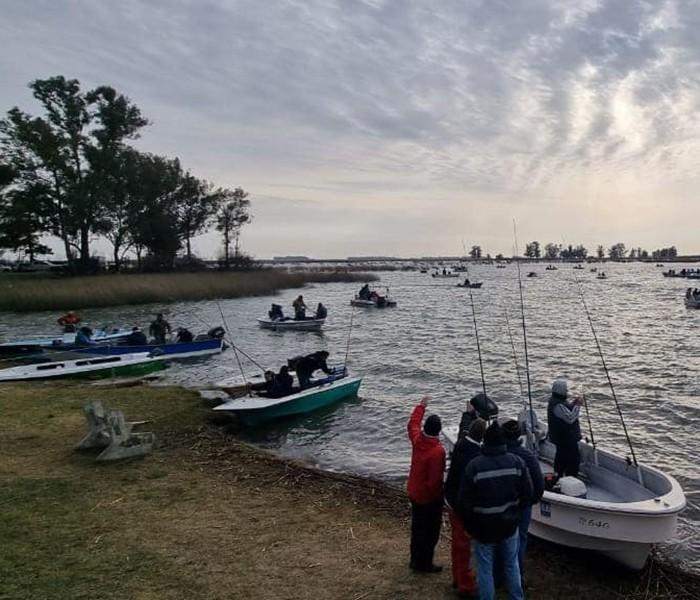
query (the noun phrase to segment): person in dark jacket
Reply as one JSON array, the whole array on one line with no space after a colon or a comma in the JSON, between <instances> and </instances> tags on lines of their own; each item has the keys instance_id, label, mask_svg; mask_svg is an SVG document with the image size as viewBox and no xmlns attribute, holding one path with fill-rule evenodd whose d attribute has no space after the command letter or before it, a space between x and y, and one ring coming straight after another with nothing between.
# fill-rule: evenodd
<instances>
[{"instance_id":1,"label":"person in dark jacket","mask_svg":"<svg viewBox=\"0 0 700 600\"><path fill-rule=\"evenodd\" d=\"M288 372L288 367L285 365L280 368L279 373L274 376L272 384L269 390L269 396L272 398L281 398L291 394L293 390L293 377Z\"/></svg>"},{"instance_id":2,"label":"person in dark jacket","mask_svg":"<svg viewBox=\"0 0 700 600\"><path fill-rule=\"evenodd\" d=\"M476 580L471 564L471 540L464 527L463 519L456 508L459 504L459 489L462 477L468 463L474 458L480 454L482 441L486 428L486 421L477 418L471 422L469 430L465 436L458 438L451 455L450 466L445 484L445 498L448 506L451 529L451 543L452 573L453 581L459 595L467 597L475 595L476 590Z\"/></svg>"},{"instance_id":3,"label":"person in dark jacket","mask_svg":"<svg viewBox=\"0 0 700 600\"><path fill-rule=\"evenodd\" d=\"M316 309L315 318L318 319L326 319L327 317L327 310L326 308L323 304L319 302Z\"/></svg>"},{"instance_id":4,"label":"person in dark jacket","mask_svg":"<svg viewBox=\"0 0 700 600\"><path fill-rule=\"evenodd\" d=\"M302 295L299 295L292 304L295 315L293 320L306 320L306 314L307 306L306 306Z\"/></svg>"},{"instance_id":5,"label":"person in dark jacket","mask_svg":"<svg viewBox=\"0 0 700 600\"><path fill-rule=\"evenodd\" d=\"M187 329L183 327L179 327L177 331L176 340L175 338L175 343L189 343L193 341L194 337L192 333Z\"/></svg>"},{"instance_id":6,"label":"person in dark jacket","mask_svg":"<svg viewBox=\"0 0 700 600\"><path fill-rule=\"evenodd\" d=\"M301 389L309 387L310 379L313 374L316 370L320 369L325 373L329 375L334 372L328 366L326 362L329 353L325 351L319 351L303 357L296 362L295 369Z\"/></svg>"},{"instance_id":7,"label":"person in dark jacket","mask_svg":"<svg viewBox=\"0 0 700 600\"><path fill-rule=\"evenodd\" d=\"M131 332L125 339L125 344L131 346L140 346L148 344L148 340L145 334L141 331L139 327L133 327Z\"/></svg>"},{"instance_id":8,"label":"person in dark jacket","mask_svg":"<svg viewBox=\"0 0 700 600\"><path fill-rule=\"evenodd\" d=\"M580 456L578 443L581 438L579 415L582 402L581 398L576 398L573 403L567 402L568 388L566 380L558 377L553 383L552 392L547 411L548 421L548 433L550 441L556 446L556 451L554 463L554 469L558 476L577 476L580 464Z\"/></svg>"},{"instance_id":9,"label":"person in dark jacket","mask_svg":"<svg viewBox=\"0 0 700 600\"><path fill-rule=\"evenodd\" d=\"M467 403L466 409L463 413L460 421L458 439L465 437L468 433L471 424L475 419L480 418L486 421L497 416L498 412L498 408L494 402L485 394L480 392L473 396Z\"/></svg>"},{"instance_id":10,"label":"person in dark jacket","mask_svg":"<svg viewBox=\"0 0 700 600\"><path fill-rule=\"evenodd\" d=\"M493 422L486 431L481 454L472 460L467 466L461 482L459 496L459 508L462 512L465 528L474 539L474 550L477 566L479 592L481 600L493 600L495 596L494 575L494 556L496 552L503 556L506 582L511 600L523 600L523 594L518 561L518 526L523 508L530 506L532 497L532 483L526 466L521 458L507 452L504 434L498 422Z\"/></svg>"},{"instance_id":11,"label":"person in dark jacket","mask_svg":"<svg viewBox=\"0 0 700 600\"><path fill-rule=\"evenodd\" d=\"M530 505L523 508L518 529L519 540L518 559L520 570L521 580L524 580L523 568L528 539L528 531L531 519L532 506L541 500L544 490L544 479L537 455L531 450L522 445L521 441L522 431L519 423L512 419L502 424L508 452L521 458L527 467L532 483L533 492Z\"/></svg>"},{"instance_id":12,"label":"person in dark jacket","mask_svg":"<svg viewBox=\"0 0 700 600\"><path fill-rule=\"evenodd\" d=\"M151 322L149 329L149 335L153 336L156 344L166 344L166 334L171 334L171 326L163 317L163 313L158 313L155 320Z\"/></svg>"},{"instance_id":13,"label":"person in dark jacket","mask_svg":"<svg viewBox=\"0 0 700 600\"><path fill-rule=\"evenodd\" d=\"M75 338L75 344L79 346L89 346L97 344L92 339L92 329L86 326L82 326L78 331Z\"/></svg>"},{"instance_id":14,"label":"person in dark jacket","mask_svg":"<svg viewBox=\"0 0 700 600\"><path fill-rule=\"evenodd\" d=\"M424 397L414 409L407 425L408 435L412 448L411 464L407 487L412 509L410 555L410 568L418 572L433 573L442 571L442 567L433 563L434 550L439 538L442 517L443 497L443 478L445 466L445 451L439 439L441 428L441 421L437 415L430 415L425 421L421 431L421 424L429 401L429 397Z\"/></svg>"}]
</instances>

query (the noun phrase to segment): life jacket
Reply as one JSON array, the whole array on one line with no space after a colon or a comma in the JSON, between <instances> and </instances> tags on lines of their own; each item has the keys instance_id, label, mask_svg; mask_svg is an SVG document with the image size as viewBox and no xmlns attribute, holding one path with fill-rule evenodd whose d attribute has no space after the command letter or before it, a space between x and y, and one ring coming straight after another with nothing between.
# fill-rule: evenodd
<instances>
[{"instance_id":1,"label":"life jacket","mask_svg":"<svg viewBox=\"0 0 700 600\"><path fill-rule=\"evenodd\" d=\"M548 404L547 411L549 438L554 444L559 444L568 440L573 441L577 441L581 439L580 425L578 419L573 423L569 424L554 415L554 408L559 404L564 404L568 406L566 398L553 393Z\"/></svg>"}]
</instances>

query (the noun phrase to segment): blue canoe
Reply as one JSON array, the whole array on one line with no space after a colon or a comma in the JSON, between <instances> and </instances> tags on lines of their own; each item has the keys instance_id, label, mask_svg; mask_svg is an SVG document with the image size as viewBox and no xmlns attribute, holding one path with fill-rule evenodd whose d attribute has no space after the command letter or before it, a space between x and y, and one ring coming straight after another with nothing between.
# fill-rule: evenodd
<instances>
[{"instance_id":1,"label":"blue canoe","mask_svg":"<svg viewBox=\"0 0 700 600\"><path fill-rule=\"evenodd\" d=\"M138 345L134 346L128 345L101 345L85 347L77 349L77 352L102 356L106 355L111 356L138 353L147 353L159 355L166 355L175 358L187 358L205 356L220 353L225 349L225 342L220 339L206 339L206 340L178 343L169 343L158 345Z\"/></svg>"}]
</instances>

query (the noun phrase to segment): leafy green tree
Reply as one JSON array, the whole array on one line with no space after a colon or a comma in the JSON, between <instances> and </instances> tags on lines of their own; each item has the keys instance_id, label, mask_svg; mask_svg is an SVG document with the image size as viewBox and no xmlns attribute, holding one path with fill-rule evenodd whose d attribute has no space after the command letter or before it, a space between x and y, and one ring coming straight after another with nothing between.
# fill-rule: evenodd
<instances>
[{"instance_id":1,"label":"leafy green tree","mask_svg":"<svg viewBox=\"0 0 700 600\"><path fill-rule=\"evenodd\" d=\"M471 248L469 255L474 259L480 259L482 255L482 250L480 246L478 245L473 245Z\"/></svg>"},{"instance_id":2,"label":"leafy green tree","mask_svg":"<svg viewBox=\"0 0 700 600\"><path fill-rule=\"evenodd\" d=\"M597 255L597 258L602 260L605 256L605 251L604 246L600 245L599 244L596 251Z\"/></svg>"},{"instance_id":3,"label":"leafy green tree","mask_svg":"<svg viewBox=\"0 0 700 600\"><path fill-rule=\"evenodd\" d=\"M249 194L238 186L235 190L222 189L221 206L216 217L216 229L222 233L224 250L224 267L228 270L231 266L231 243L234 242L234 264L238 267L240 230L244 225L252 220L249 210L250 202L248 198Z\"/></svg>"},{"instance_id":4,"label":"leafy green tree","mask_svg":"<svg viewBox=\"0 0 700 600\"><path fill-rule=\"evenodd\" d=\"M608 254L611 260L620 260L624 259L627 252L626 247L624 243L616 243L608 250Z\"/></svg>"},{"instance_id":5,"label":"leafy green tree","mask_svg":"<svg viewBox=\"0 0 700 600\"><path fill-rule=\"evenodd\" d=\"M539 242L534 241L526 245L526 247L524 255L529 258L539 259L541 255L541 251Z\"/></svg>"},{"instance_id":6,"label":"leafy green tree","mask_svg":"<svg viewBox=\"0 0 700 600\"><path fill-rule=\"evenodd\" d=\"M551 243L545 244L545 257L549 260L553 260L558 258L561 252L561 246L557 244Z\"/></svg>"}]
</instances>

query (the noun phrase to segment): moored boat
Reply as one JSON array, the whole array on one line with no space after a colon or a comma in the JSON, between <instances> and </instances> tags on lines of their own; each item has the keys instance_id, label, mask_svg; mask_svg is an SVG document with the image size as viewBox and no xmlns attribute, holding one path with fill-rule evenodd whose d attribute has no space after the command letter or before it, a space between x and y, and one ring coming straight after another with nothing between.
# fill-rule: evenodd
<instances>
[{"instance_id":1,"label":"moored boat","mask_svg":"<svg viewBox=\"0 0 700 600\"><path fill-rule=\"evenodd\" d=\"M458 278L460 274L446 271L440 272L436 271L430 275L434 278Z\"/></svg>"},{"instance_id":2,"label":"moored boat","mask_svg":"<svg viewBox=\"0 0 700 600\"><path fill-rule=\"evenodd\" d=\"M680 484L671 476L647 465L632 465L626 458L581 441L579 445L581 456L580 472L585 482L585 497L578 497L547 490L538 504L533 507L529 532L536 537L566 546L597 551L632 569L642 569L653 545L668 540L675 535L678 515L687 503ZM544 473L553 473L555 446L544 438L538 445L540 464ZM444 432L448 444L454 444L457 434L457 427L447 427Z\"/></svg>"},{"instance_id":3,"label":"moored boat","mask_svg":"<svg viewBox=\"0 0 700 600\"><path fill-rule=\"evenodd\" d=\"M223 339L206 339L204 340L195 340L191 342L170 343L158 345L153 344L132 346L126 345L92 346L80 348L76 352L93 355L111 356L140 353L152 354L160 356L165 356L174 359L202 357L220 353L227 347Z\"/></svg>"},{"instance_id":4,"label":"moored boat","mask_svg":"<svg viewBox=\"0 0 700 600\"><path fill-rule=\"evenodd\" d=\"M278 320L275 320L267 318L259 318L257 321L260 327L264 329L269 329L277 331L284 331L288 330L295 331L319 331L325 322L325 319L315 319L311 318L302 320L297 320L290 318Z\"/></svg>"},{"instance_id":5,"label":"moored boat","mask_svg":"<svg viewBox=\"0 0 700 600\"><path fill-rule=\"evenodd\" d=\"M279 418L307 413L356 395L361 385L362 377L348 377L343 374L339 376L333 376L314 382L312 386L281 398L272 398L259 395L231 399L215 407L214 410L234 413L241 422L247 425L256 425Z\"/></svg>"},{"instance_id":6,"label":"moored boat","mask_svg":"<svg viewBox=\"0 0 700 600\"><path fill-rule=\"evenodd\" d=\"M50 336L17 340L0 343L0 355L12 355L36 352L42 349L75 349L75 345L76 333L66 333L60 336ZM96 344L115 344L124 340L127 336L131 334L131 329L123 328L114 328L112 329L104 329L96 331L91 338Z\"/></svg>"},{"instance_id":7,"label":"moored boat","mask_svg":"<svg viewBox=\"0 0 700 600\"><path fill-rule=\"evenodd\" d=\"M351 306L366 308L376 308L397 307L397 302L389 295L389 291L387 287L385 294L383 295L374 290L371 291L368 297L360 297L360 295L356 295L350 302Z\"/></svg>"},{"instance_id":8,"label":"moored boat","mask_svg":"<svg viewBox=\"0 0 700 600\"><path fill-rule=\"evenodd\" d=\"M111 356L87 356L70 360L61 360L11 367L0 370L0 382L31 380L59 378L102 378L114 376L139 376L163 369L167 366L162 356L154 356L148 353L133 353Z\"/></svg>"}]
</instances>

